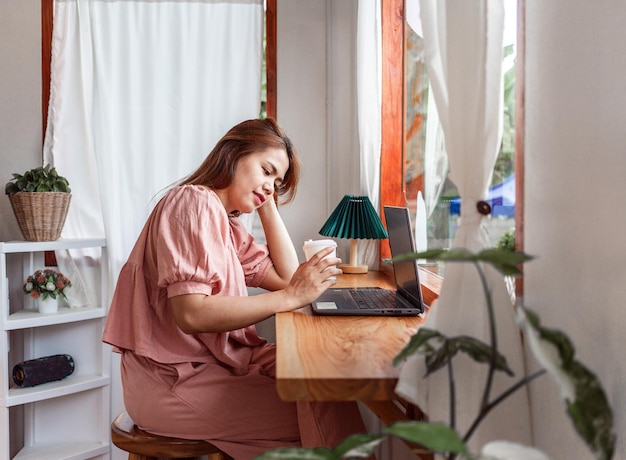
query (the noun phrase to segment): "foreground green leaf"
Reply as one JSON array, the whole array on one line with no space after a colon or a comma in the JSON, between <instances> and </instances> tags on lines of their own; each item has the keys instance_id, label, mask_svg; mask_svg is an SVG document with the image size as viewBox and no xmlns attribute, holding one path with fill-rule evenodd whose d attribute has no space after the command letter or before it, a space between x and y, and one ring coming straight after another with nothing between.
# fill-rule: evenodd
<instances>
[{"instance_id":1,"label":"foreground green leaf","mask_svg":"<svg viewBox=\"0 0 626 460\"><path fill-rule=\"evenodd\" d=\"M279 448L264 453L254 458L254 460L291 460L295 459L308 460L335 460L337 459L330 449L324 448Z\"/></svg>"},{"instance_id":2,"label":"foreground green leaf","mask_svg":"<svg viewBox=\"0 0 626 460\"><path fill-rule=\"evenodd\" d=\"M443 423L433 423L418 421L412 421L410 422L398 422L385 429L385 432L410 442L421 445L434 452L441 453L454 453L463 455L466 459L473 459L466 446L457 432Z\"/></svg>"},{"instance_id":3,"label":"foreground green leaf","mask_svg":"<svg viewBox=\"0 0 626 460\"><path fill-rule=\"evenodd\" d=\"M482 251L477 255L477 259L490 264L501 273L506 276L522 276L522 271L518 268L520 264L532 260L533 257L522 252L512 252L495 248L491 248Z\"/></svg>"},{"instance_id":4,"label":"foreground green leaf","mask_svg":"<svg viewBox=\"0 0 626 460\"><path fill-rule=\"evenodd\" d=\"M445 366L460 352L467 353L475 362L490 364L493 351L491 346L477 339L467 336L460 336L448 338L437 331L426 328L420 328L416 334L412 336L409 342L394 359L393 364L397 366L404 360L415 354L425 355L427 372L425 376L433 373ZM496 352L495 369L506 373L511 376L515 375L508 365L505 355Z\"/></svg>"},{"instance_id":5,"label":"foreground green leaf","mask_svg":"<svg viewBox=\"0 0 626 460\"><path fill-rule=\"evenodd\" d=\"M490 264L497 270L504 275L511 276L521 276L522 272L518 267L522 263L532 260L533 257L522 252L515 252L494 248L484 250L476 254L466 249L460 248L454 248L450 249L435 249L422 252L418 252L403 254L395 257L391 260L397 261L414 260L418 259L437 260L445 262L484 262Z\"/></svg>"},{"instance_id":6,"label":"foreground green leaf","mask_svg":"<svg viewBox=\"0 0 626 460\"><path fill-rule=\"evenodd\" d=\"M458 336L452 340L457 349L469 355L473 360L477 362L489 364L493 354L493 350L491 346L475 338L467 336ZM515 375L508 365L506 358L503 354L496 352L495 366L496 370L502 371L511 376Z\"/></svg>"},{"instance_id":7,"label":"foreground green leaf","mask_svg":"<svg viewBox=\"0 0 626 460\"><path fill-rule=\"evenodd\" d=\"M269 451L255 457L255 460L291 460L295 459L308 460L334 460L364 458L370 457L378 445L385 439L385 435L367 434L357 434L348 437L333 449L323 448L280 448Z\"/></svg>"},{"instance_id":8,"label":"foreground green leaf","mask_svg":"<svg viewBox=\"0 0 626 460\"><path fill-rule=\"evenodd\" d=\"M413 335L407 344L394 359L393 362L394 366L398 366L404 360L417 353L424 353L431 352L437 348L439 348L445 339L445 336L438 331L424 327L421 327L414 336Z\"/></svg>"},{"instance_id":9,"label":"foreground green leaf","mask_svg":"<svg viewBox=\"0 0 626 460\"><path fill-rule=\"evenodd\" d=\"M335 458L366 458L372 455L375 449L385 438L383 435L367 434L357 434L347 438L338 445L333 451L338 456Z\"/></svg>"}]
</instances>

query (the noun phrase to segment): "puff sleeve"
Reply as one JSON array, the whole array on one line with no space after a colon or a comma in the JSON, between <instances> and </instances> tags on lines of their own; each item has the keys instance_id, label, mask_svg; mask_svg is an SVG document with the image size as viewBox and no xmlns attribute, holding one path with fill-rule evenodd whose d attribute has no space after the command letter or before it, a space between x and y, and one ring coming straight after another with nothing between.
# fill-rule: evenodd
<instances>
[{"instance_id":1,"label":"puff sleeve","mask_svg":"<svg viewBox=\"0 0 626 460\"><path fill-rule=\"evenodd\" d=\"M231 236L231 226L225 210L215 193L195 186L183 186L169 194L167 211L160 215L158 221L159 230L155 244L159 287L166 288L168 297L184 294L226 295L235 296L246 295L244 271L237 256L237 249Z\"/></svg>"},{"instance_id":2,"label":"puff sleeve","mask_svg":"<svg viewBox=\"0 0 626 460\"><path fill-rule=\"evenodd\" d=\"M233 242L237 251L237 255L243 269L247 286L254 287L259 287L273 264L269 256L269 252L266 245L257 244L252 235L248 233L243 224L239 218L230 218Z\"/></svg>"}]
</instances>

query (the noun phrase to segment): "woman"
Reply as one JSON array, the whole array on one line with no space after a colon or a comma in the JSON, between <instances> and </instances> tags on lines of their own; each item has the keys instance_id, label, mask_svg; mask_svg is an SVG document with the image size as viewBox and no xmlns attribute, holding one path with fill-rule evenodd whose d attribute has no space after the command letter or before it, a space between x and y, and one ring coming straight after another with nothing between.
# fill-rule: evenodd
<instances>
[{"instance_id":1,"label":"woman","mask_svg":"<svg viewBox=\"0 0 626 460\"><path fill-rule=\"evenodd\" d=\"M258 337L254 324L279 312L293 310L308 304L335 282L330 277L340 274L338 258L323 259L332 249L322 251L299 266L296 252L277 209L275 195L286 203L295 197L300 168L294 147L273 119L245 121L232 128L218 143L199 168L165 195L155 207L119 276L103 337L121 356L121 376L126 410L140 428L157 434L210 441L237 460L252 458L262 452L276 447L321 446L333 447L349 434L366 431L354 403L288 403L280 400L275 389L275 346ZM257 210L268 245L257 244L237 216ZM261 287L270 292L248 297L247 286Z\"/></svg>"}]
</instances>

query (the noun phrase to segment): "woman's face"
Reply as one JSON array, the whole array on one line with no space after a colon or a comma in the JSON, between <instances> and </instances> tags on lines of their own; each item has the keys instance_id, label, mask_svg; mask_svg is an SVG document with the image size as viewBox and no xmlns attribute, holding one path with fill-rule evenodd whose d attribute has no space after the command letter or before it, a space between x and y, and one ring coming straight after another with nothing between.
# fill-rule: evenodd
<instances>
[{"instance_id":1,"label":"woman's face","mask_svg":"<svg viewBox=\"0 0 626 460\"><path fill-rule=\"evenodd\" d=\"M217 192L228 213L235 211L243 213L250 213L264 204L267 200L272 198L276 187L280 185L289 167L289 159L284 149L270 148L263 151L250 154L240 159L237 163L233 179L228 187Z\"/></svg>"}]
</instances>

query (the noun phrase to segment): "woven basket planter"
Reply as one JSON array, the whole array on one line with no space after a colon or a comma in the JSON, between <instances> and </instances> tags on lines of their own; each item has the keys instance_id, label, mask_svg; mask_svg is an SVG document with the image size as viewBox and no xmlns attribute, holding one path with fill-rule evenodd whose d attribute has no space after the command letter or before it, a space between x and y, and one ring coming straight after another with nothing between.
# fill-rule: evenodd
<instances>
[{"instance_id":1,"label":"woven basket planter","mask_svg":"<svg viewBox=\"0 0 626 460\"><path fill-rule=\"evenodd\" d=\"M19 192L14 194L8 195L12 206L13 211L24 239L28 241L51 241L58 240L65 222L71 197L71 193L53 192Z\"/></svg>"}]
</instances>

